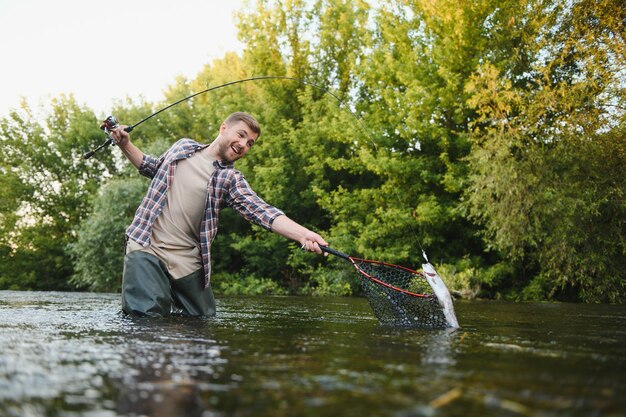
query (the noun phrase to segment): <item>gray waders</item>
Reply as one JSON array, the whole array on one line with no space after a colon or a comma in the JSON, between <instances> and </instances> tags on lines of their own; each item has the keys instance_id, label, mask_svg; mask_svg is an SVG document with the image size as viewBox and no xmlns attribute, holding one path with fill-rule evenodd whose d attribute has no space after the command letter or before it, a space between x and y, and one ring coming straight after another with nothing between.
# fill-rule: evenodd
<instances>
[{"instance_id":1,"label":"gray waders","mask_svg":"<svg viewBox=\"0 0 626 417\"><path fill-rule=\"evenodd\" d=\"M215 300L210 285L204 289L204 275L202 269L179 279L173 279L162 262L156 256L140 251L134 251L126 254L123 274L122 293L122 309L126 314L136 316L165 317L172 315L195 316L215 316Z\"/></svg>"}]
</instances>

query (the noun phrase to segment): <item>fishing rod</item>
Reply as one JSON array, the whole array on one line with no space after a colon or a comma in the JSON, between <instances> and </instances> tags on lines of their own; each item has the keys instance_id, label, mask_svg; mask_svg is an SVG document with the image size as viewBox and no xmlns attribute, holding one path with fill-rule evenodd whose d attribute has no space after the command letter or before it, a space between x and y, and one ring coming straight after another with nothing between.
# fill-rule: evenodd
<instances>
[{"instance_id":1,"label":"fishing rod","mask_svg":"<svg viewBox=\"0 0 626 417\"><path fill-rule=\"evenodd\" d=\"M138 122L130 126L128 126L123 130L129 133L138 126L164 111L170 108L199 95L207 93L211 91L241 83L262 80L288 80L298 82L302 84L309 85L333 97L343 106L344 103L337 95L325 88L309 81L299 78L284 76L258 76L232 81L197 92L185 97L170 104L142 119ZM108 116L100 127L104 132L107 137L106 141L92 150L84 154L84 159L88 159L95 155L95 153L107 146L114 143L113 138L110 136L111 130L118 128L119 124L117 120L114 116ZM354 111L348 107L348 109L362 127L365 132L367 132L360 117Z\"/></svg>"}]
</instances>

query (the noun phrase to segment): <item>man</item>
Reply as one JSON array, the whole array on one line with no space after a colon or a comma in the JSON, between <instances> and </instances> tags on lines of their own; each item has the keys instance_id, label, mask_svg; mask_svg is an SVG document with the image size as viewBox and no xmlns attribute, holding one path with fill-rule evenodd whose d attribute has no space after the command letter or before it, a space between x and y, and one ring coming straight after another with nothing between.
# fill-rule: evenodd
<instances>
[{"instance_id":1,"label":"man","mask_svg":"<svg viewBox=\"0 0 626 417\"><path fill-rule=\"evenodd\" d=\"M122 310L131 315L163 317L173 314L195 316L215 315L215 303L210 284L211 263L210 248L217 231L219 210L227 206L236 210L246 219L287 238L299 242L304 250L322 253L319 245L328 245L321 236L291 220L280 210L266 203L256 195L240 172L234 169L234 162L246 155L258 140L261 130L257 120L246 112L231 113L221 125L216 139L207 146L189 139L181 139L158 159L146 155L133 144L123 126L113 130L111 136L127 158L144 175L153 180L127 231L127 252L125 258L122 289Z\"/></svg>"}]
</instances>

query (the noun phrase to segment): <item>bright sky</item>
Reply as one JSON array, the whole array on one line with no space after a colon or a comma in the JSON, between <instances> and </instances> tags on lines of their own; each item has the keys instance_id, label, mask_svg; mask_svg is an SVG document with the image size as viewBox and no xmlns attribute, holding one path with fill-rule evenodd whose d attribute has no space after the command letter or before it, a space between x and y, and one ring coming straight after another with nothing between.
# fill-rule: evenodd
<instances>
[{"instance_id":1,"label":"bright sky","mask_svg":"<svg viewBox=\"0 0 626 417\"><path fill-rule=\"evenodd\" d=\"M243 6L242 0L0 0L0 50L3 56L0 68L0 117L6 116L10 109L19 107L21 97L25 97L31 107L37 107L62 93L73 93L80 104L85 104L99 115L107 113L115 100L142 96L151 101L162 98L162 92L180 74L192 79L206 64L230 51L240 52L244 46L237 40L237 32L234 23L234 12Z\"/></svg>"}]
</instances>

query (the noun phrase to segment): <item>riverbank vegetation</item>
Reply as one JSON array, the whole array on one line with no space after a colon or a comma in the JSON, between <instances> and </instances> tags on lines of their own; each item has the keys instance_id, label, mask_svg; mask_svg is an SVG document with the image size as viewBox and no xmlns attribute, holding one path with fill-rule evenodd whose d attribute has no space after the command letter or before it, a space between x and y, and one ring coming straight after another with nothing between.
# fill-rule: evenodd
<instances>
[{"instance_id":1,"label":"riverbank vegetation","mask_svg":"<svg viewBox=\"0 0 626 417\"><path fill-rule=\"evenodd\" d=\"M354 255L419 268L423 247L453 291L467 297L596 302L624 302L626 283L626 99L626 11L619 0L521 1L382 0L370 3L358 0L277 1L263 0L241 11L238 17L239 34L246 47L242 54L229 53L205 66L194 79L177 78L168 87L161 102L123 100L110 112L129 125L171 102L211 86L263 74L307 79L307 84L288 80L266 80L243 83L194 97L138 127L131 135L140 148L157 155L182 136L205 142L213 139L224 116L240 109L256 115L264 128L260 143L238 165L260 196L327 238L333 247ZM25 103L0 122L0 257L0 289L69 289L117 291L121 281L124 232L148 184L124 160L117 148L84 161L82 155L103 141L99 116L67 95L55 99L42 116ZM301 252L294 244L246 223L232 211L224 211L213 250L213 284L219 292L350 295L359 293L357 278L344 261Z\"/></svg>"}]
</instances>

